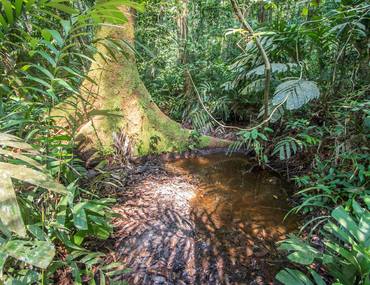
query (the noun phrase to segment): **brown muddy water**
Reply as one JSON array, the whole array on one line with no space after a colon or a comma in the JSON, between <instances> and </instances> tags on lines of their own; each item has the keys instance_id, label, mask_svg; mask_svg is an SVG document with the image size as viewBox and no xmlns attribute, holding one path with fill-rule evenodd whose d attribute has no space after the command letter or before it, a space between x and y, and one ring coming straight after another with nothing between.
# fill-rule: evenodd
<instances>
[{"instance_id":1,"label":"brown muddy water","mask_svg":"<svg viewBox=\"0 0 370 285\"><path fill-rule=\"evenodd\" d=\"M130 176L131 180L115 210L122 216L115 223L117 257L132 271L121 278L131 284L177 284L226 284L274 284L274 277L278 270L285 266L285 260L276 249L276 242L285 238L287 234L297 229L297 218L293 217L283 220L290 207L288 201L290 185L269 171L252 169L253 164L247 157L240 155L210 154L205 156L158 163L152 162L142 166Z\"/></svg>"},{"instance_id":2,"label":"brown muddy water","mask_svg":"<svg viewBox=\"0 0 370 285\"><path fill-rule=\"evenodd\" d=\"M193 175L199 179L195 196L191 199L192 217L195 221L196 233L198 240L198 246L207 248L211 244L209 251L198 250L204 255L198 259L213 259L223 268L219 275L230 276L225 282L232 282L228 279L238 280L240 284L252 277L247 274L255 275L257 283L264 284L268 282L273 282L274 276L280 268L284 266L284 261L280 259L275 243L286 238L287 234L297 229L298 225L296 217L290 216L284 219L289 209L288 194L291 190L288 183L269 171L258 170L251 172L252 164L248 158L237 155L227 156L223 154L210 154L210 155L194 158L177 160L166 164L168 169L176 170L180 173ZM258 277L258 271L263 275ZM221 260L216 256L222 256ZM251 264L249 268L244 267Z\"/></svg>"}]
</instances>

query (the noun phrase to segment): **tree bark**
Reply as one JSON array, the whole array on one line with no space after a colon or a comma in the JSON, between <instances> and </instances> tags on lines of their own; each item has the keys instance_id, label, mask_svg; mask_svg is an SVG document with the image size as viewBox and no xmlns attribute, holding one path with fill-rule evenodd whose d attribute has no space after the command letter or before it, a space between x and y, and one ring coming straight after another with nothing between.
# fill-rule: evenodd
<instances>
[{"instance_id":1,"label":"tree bark","mask_svg":"<svg viewBox=\"0 0 370 285\"><path fill-rule=\"evenodd\" d=\"M191 131L183 128L177 123L164 114L153 101L149 93L140 78L137 68L134 54L127 48L126 55L116 52L116 61L104 61L99 53L110 55L105 46L98 44L98 52L87 76L98 84L94 84L87 80L81 86L82 98L72 104L63 103L54 110L54 115L63 117L64 123L74 121L78 118L80 119L76 140L79 144L79 151L84 159L91 159L102 153L109 154L114 151L114 146L122 145L123 141L117 143L116 139L125 140L124 145L129 145L129 149L132 156L137 157L155 153L180 152L187 150L190 143L194 144L190 135ZM126 41L132 45L134 44L134 15L127 9L122 7L122 12L127 16L128 22L122 26L104 25L97 33L96 38L108 38ZM231 142L206 136L201 136L198 143L198 148L224 147ZM84 114L92 114L81 121L81 117L77 113L84 109Z\"/></svg>"}]
</instances>

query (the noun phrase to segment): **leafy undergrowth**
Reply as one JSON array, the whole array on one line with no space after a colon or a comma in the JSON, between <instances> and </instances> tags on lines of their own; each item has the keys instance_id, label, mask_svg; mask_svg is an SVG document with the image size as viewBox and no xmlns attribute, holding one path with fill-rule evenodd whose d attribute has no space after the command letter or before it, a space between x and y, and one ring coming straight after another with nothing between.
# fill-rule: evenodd
<instances>
[{"instance_id":1,"label":"leafy undergrowth","mask_svg":"<svg viewBox=\"0 0 370 285\"><path fill-rule=\"evenodd\" d=\"M249 1L240 5L247 15L245 19L255 29L255 35L245 31L230 17L231 5L228 1L188 1L187 5L176 6L166 14L155 1L148 1L151 5L148 14L140 19L138 34L144 55L140 68L143 78L159 105L165 106L169 114L187 124L191 124L200 133L223 131L214 118L224 124L236 121L247 121L245 128L239 124L235 142L229 150L247 149L254 154L259 165L279 171L296 182L295 206L290 212L304 214L305 219L298 237L293 237L281 246L282 250L291 252L288 257L292 262L291 266L277 275L279 282L289 285L303 284L370 284L369 269L369 173L370 169L369 160L369 57L368 46L370 5L365 1L350 0L332 1ZM262 106L265 80L265 63L255 41L258 37L271 63L271 94L268 106L269 112L268 124L261 124L263 112ZM172 14L189 26L183 40L171 45L175 33L181 31ZM193 74L196 87L189 85L183 70L188 70ZM181 46L182 62L178 64L177 44ZM225 33L224 23L236 28ZM156 31L161 31L165 37L156 37Z\"/></svg>"},{"instance_id":2,"label":"leafy undergrowth","mask_svg":"<svg viewBox=\"0 0 370 285\"><path fill-rule=\"evenodd\" d=\"M20 1L3 1L0 7L0 52L2 59L0 66L0 248L0 284L81 284L86 282L104 284L108 282L113 285L112 277L122 273L123 267L120 263L104 264L105 253L97 251L93 245L95 240L106 240L112 233L111 221L113 214L111 208L116 200L99 196L83 187L81 181L88 174L82 163L74 154L75 143L74 139L80 121L85 121L93 115L82 110L75 118L70 117L68 127L57 126L58 117L52 115L52 108L62 101L70 108L77 108L73 104L74 98L81 98L80 84L85 80L89 81L85 74L96 51L96 44L106 45L108 49L120 49L120 44L109 39L93 39L94 32L100 23L108 20L113 24L125 22L123 14L118 10L117 5L125 4L134 6L130 1L110 1L93 4L82 1ZM106 60L114 60L106 56L101 55Z\"/></svg>"},{"instance_id":3,"label":"leafy undergrowth","mask_svg":"<svg viewBox=\"0 0 370 285\"><path fill-rule=\"evenodd\" d=\"M255 127L261 120L258 110L262 104L264 66L254 40L259 36L272 64L272 95L268 107L270 124L239 132L231 150L246 148L253 151L259 164L271 168L278 167L297 183L296 205L291 212L307 214L307 219L299 237L292 237L281 245L282 250L288 251L292 265L278 274L277 278L286 285L332 283L369 285L369 147L369 76L368 30L370 5L365 1L353 0L329 1L252 1L250 16L258 34L250 35L239 29L230 30L230 42L223 39L224 29L237 25L228 1L197 1L183 2L192 6L191 24L182 26L196 28L186 32L178 30L178 24L184 24L189 9L167 0L165 6L173 17L164 18L162 3L153 5L149 20L144 17L140 27L147 26L147 21L161 21L150 33L142 27L140 39L156 40L162 56L150 55L150 59L145 58L140 69L146 71L145 79L154 91L154 100L167 108L169 114L196 127L200 133L192 132L191 148L196 148L201 133L215 129L216 123L210 118L200 102L197 93L207 108L221 121L248 119ZM95 55L114 61L114 51L122 51L126 42L92 38L95 31L103 21L116 25L126 20L116 5L138 6L128 1L61 1L57 0L41 1L3 0L0 7L0 192L0 284L60 283L64 280L78 284L86 282L103 284L124 270L119 263L104 265L104 253L95 252L94 241L107 239L112 232L111 220L113 199L103 198L87 187L82 187L81 180L89 174L74 153L76 133L82 122L88 121L98 113L88 112L89 103L81 94L94 97L96 88L80 91L83 80L95 84L86 74L97 50L95 45L102 44L108 53ZM62 102L77 110L76 97L86 104L76 116L68 118L68 127L58 126L58 117L52 115L53 107ZM185 69L195 74L196 91L185 74ZM158 33L167 34L161 38Z\"/></svg>"}]
</instances>

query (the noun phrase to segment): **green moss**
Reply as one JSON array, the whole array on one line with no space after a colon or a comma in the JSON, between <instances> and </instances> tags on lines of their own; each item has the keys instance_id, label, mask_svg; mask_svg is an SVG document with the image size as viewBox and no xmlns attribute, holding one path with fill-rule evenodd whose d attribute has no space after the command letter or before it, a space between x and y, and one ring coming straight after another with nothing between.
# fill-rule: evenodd
<instances>
[{"instance_id":1,"label":"green moss","mask_svg":"<svg viewBox=\"0 0 370 285\"><path fill-rule=\"evenodd\" d=\"M114 150L112 146L110 145L104 145L100 151L103 156L105 157L110 156L114 154Z\"/></svg>"},{"instance_id":2,"label":"green moss","mask_svg":"<svg viewBox=\"0 0 370 285\"><path fill-rule=\"evenodd\" d=\"M199 143L198 148L205 148L209 146L211 142L211 138L207 136L201 136Z\"/></svg>"},{"instance_id":3,"label":"green moss","mask_svg":"<svg viewBox=\"0 0 370 285\"><path fill-rule=\"evenodd\" d=\"M170 152L181 152L198 147L203 148L207 147L211 144L216 146L215 139L199 136L195 143L190 131L182 128L180 124L170 119L158 109L141 80L132 54L127 57L121 55L117 55L118 60L106 63L98 55L96 59L98 63L93 63L89 77L100 84L98 89L87 82L86 91L92 89L93 94L98 93L91 103L98 112L98 116L94 116L91 120L80 129L79 137L83 143L87 153L95 150L104 155L111 155L114 150L113 133L123 133L128 137L133 148L133 155L140 156ZM122 39L133 37L133 27L132 23L120 29L109 27L103 27L100 35L108 35ZM108 53L103 46L99 46L99 52ZM86 100L90 102L91 95L87 94Z\"/></svg>"}]
</instances>

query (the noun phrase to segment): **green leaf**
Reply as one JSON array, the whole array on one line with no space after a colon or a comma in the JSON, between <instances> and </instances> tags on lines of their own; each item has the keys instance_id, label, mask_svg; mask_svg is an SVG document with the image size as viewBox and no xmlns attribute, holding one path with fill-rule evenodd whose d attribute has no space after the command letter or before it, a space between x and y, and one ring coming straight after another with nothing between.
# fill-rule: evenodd
<instances>
[{"instance_id":1,"label":"green leaf","mask_svg":"<svg viewBox=\"0 0 370 285\"><path fill-rule=\"evenodd\" d=\"M361 242L365 242L366 238L365 234L360 231L357 225L349 215L344 209L342 206L340 206L333 210L331 214L334 219L343 227L355 238Z\"/></svg>"},{"instance_id":2,"label":"green leaf","mask_svg":"<svg viewBox=\"0 0 370 285\"><path fill-rule=\"evenodd\" d=\"M40 71L44 74L50 79L54 79L54 77L52 73L47 69L42 66L38 65L30 65L34 68L35 68Z\"/></svg>"},{"instance_id":3,"label":"green leaf","mask_svg":"<svg viewBox=\"0 0 370 285\"><path fill-rule=\"evenodd\" d=\"M290 80L282 83L276 88L272 102L273 106L277 106L285 102L285 108L289 110L293 110L298 109L310 101L320 96L320 92L318 88L316 83L312 81L300 80Z\"/></svg>"},{"instance_id":4,"label":"green leaf","mask_svg":"<svg viewBox=\"0 0 370 285\"><path fill-rule=\"evenodd\" d=\"M65 224L67 213L68 198L69 198L67 194L66 196L62 197L58 204L57 209L56 219L57 223L64 226Z\"/></svg>"},{"instance_id":5,"label":"green leaf","mask_svg":"<svg viewBox=\"0 0 370 285\"><path fill-rule=\"evenodd\" d=\"M53 259L55 254L55 249L53 244L49 242L45 241L32 241L12 240L7 242L1 246L1 250L10 256L26 263L32 265L39 267L43 269L46 269Z\"/></svg>"},{"instance_id":6,"label":"green leaf","mask_svg":"<svg viewBox=\"0 0 370 285\"><path fill-rule=\"evenodd\" d=\"M55 192L62 194L67 194L68 192L62 184L55 182L52 178L45 174L39 171L34 170L23 165L15 165L13 164L0 162L0 173L2 173L3 177L11 177L49 190ZM0 179L0 185L3 183Z\"/></svg>"},{"instance_id":7,"label":"green leaf","mask_svg":"<svg viewBox=\"0 0 370 285\"><path fill-rule=\"evenodd\" d=\"M253 140L257 139L258 135L258 132L255 128L253 131L252 129L251 136Z\"/></svg>"},{"instance_id":8,"label":"green leaf","mask_svg":"<svg viewBox=\"0 0 370 285\"><path fill-rule=\"evenodd\" d=\"M7 228L9 230L18 234L19 236L24 237L26 236L26 230L17 200L15 192L10 176L6 175L1 177L0 184L0 217L1 221Z\"/></svg>"},{"instance_id":9,"label":"green leaf","mask_svg":"<svg viewBox=\"0 0 370 285\"><path fill-rule=\"evenodd\" d=\"M364 246L366 247L370 247L370 215L367 211L367 213L364 213L361 218L359 224L359 229L364 235Z\"/></svg>"},{"instance_id":10,"label":"green leaf","mask_svg":"<svg viewBox=\"0 0 370 285\"><path fill-rule=\"evenodd\" d=\"M301 15L305 17L308 15L309 9L306 7L305 6L302 10Z\"/></svg>"},{"instance_id":11,"label":"green leaf","mask_svg":"<svg viewBox=\"0 0 370 285\"><path fill-rule=\"evenodd\" d=\"M47 2L46 6L54 8L58 10L66 13L67 14L71 14L69 15L75 14L77 13L77 9L76 11L73 7L63 4L59 3L56 1L52 1L48 3Z\"/></svg>"},{"instance_id":12,"label":"green leaf","mask_svg":"<svg viewBox=\"0 0 370 285\"><path fill-rule=\"evenodd\" d=\"M309 271L314 280L317 285L326 285L326 284L322 277L315 271L311 269L309 269Z\"/></svg>"},{"instance_id":13,"label":"green leaf","mask_svg":"<svg viewBox=\"0 0 370 285\"><path fill-rule=\"evenodd\" d=\"M71 261L70 266L72 269L72 273L74 280L74 284L77 285L82 285L82 278L81 280L82 273L79 269L76 263Z\"/></svg>"},{"instance_id":14,"label":"green leaf","mask_svg":"<svg viewBox=\"0 0 370 285\"><path fill-rule=\"evenodd\" d=\"M44 51L39 50L35 52L34 53L34 54L38 54L42 56L40 57L42 57L54 67L56 67L56 62L49 54Z\"/></svg>"},{"instance_id":15,"label":"green leaf","mask_svg":"<svg viewBox=\"0 0 370 285\"><path fill-rule=\"evenodd\" d=\"M286 159L289 160L291 156L291 152L290 145L289 143L286 143L285 147L286 145Z\"/></svg>"},{"instance_id":16,"label":"green leaf","mask_svg":"<svg viewBox=\"0 0 370 285\"><path fill-rule=\"evenodd\" d=\"M337 225L337 224L330 222L329 222L324 225L324 230L329 233L347 243L351 244L354 242L352 237L349 234L349 233L342 228Z\"/></svg>"},{"instance_id":17,"label":"green leaf","mask_svg":"<svg viewBox=\"0 0 370 285\"><path fill-rule=\"evenodd\" d=\"M309 279L308 277L304 275L301 271L287 268L285 269L280 271L276 276L277 280L285 285L313 285L313 284Z\"/></svg>"},{"instance_id":18,"label":"green leaf","mask_svg":"<svg viewBox=\"0 0 370 285\"><path fill-rule=\"evenodd\" d=\"M8 27L8 24L4 17L1 15L1 12L0 15L0 27L3 27L6 31Z\"/></svg>"},{"instance_id":19,"label":"green leaf","mask_svg":"<svg viewBox=\"0 0 370 285\"><path fill-rule=\"evenodd\" d=\"M360 265L359 264L355 256L349 251L340 245L330 242L325 242L325 244L326 246L342 256L343 257L353 265L353 270L357 270L361 271Z\"/></svg>"},{"instance_id":20,"label":"green leaf","mask_svg":"<svg viewBox=\"0 0 370 285\"><path fill-rule=\"evenodd\" d=\"M13 9L10 1L6 0L0 0L3 6L4 11L7 18L7 23L10 25L12 25L14 21L13 13Z\"/></svg>"},{"instance_id":21,"label":"green leaf","mask_svg":"<svg viewBox=\"0 0 370 285\"><path fill-rule=\"evenodd\" d=\"M297 251L293 253L289 255L288 254L288 259L292 261L293 262L298 263L304 265L309 265L313 263L314 261L314 257L315 257L312 253L303 251Z\"/></svg>"},{"instance_id":22,"label":"green leaf","mask_svg":"<svg viewBox=\"0 0 370 285\"><path fill-rule=\"evenodd\" d=\"M27 225L27 228L30 233L39 240L43 241L47 240L47 236L40 226L41 225L34 224L32 225Z\"/></svg>"},{"instance_id":23,"label":"green leaf","mask_svg":"<svg viewBox=\"0 0 370 285\"><path fill-rule=\"evenodd\" d=\"M282 147L278 148L279 152L279 159L281 160L285 160L286 157L285 154L284 146L280 146Z\"/></svg>"},{"instance_id":24,"label":"green leaf","mask_svg":"<svg viewBox=\"0 0 370 285\"><path fill-rule=\"evenodd\" d=\"M76 227L77 228L80 230L88 230L88 227L87 216L84 208L85 204L86 203L80 203L76 205L75 206L73 209L73 220Z\"/></svg>"},{"instance_id":25,"label":"green leaf","mask_svg":"<svg viewBox=\"0 0 370 285\"><path fill-rule=\"evenodd\" d=\"M79 231L74 235L73 236L73 241L76 245L80 246L84 240L87 235L88 231Z\"/></svg>"},{"instance_id":26,"label":"green leaf","mask_svg":"<svg viewBox=\"0 0 370 285\"><path fill-rule=\"evenodd\" d=\"M23 2L25 1L21 0L15 0L15 5L16 17L20 16L22 10Z\"/></svg>"},{"instance_id":27,"label":"green leaf","mask_svg":"<svg viewBox=\"0 0 370 285\"><path fill-rule=\"evenodd\" d=\"M100 280L100 285L106 285L106 278L104 273L100 268L99 271L100 278L99 282Z\"/></svg>"},{"instance_id":28,"label":"green leaf","mask_svg":"<svg viewBox=\"0 0 370 285\"><path fill-rule=\"evenodd\" d=\"M76 94L78 94L80 93L67 82L64 80L60 78L56 78L56 79L53 80L55 81L60 85L70 91Z\"/></svg>"},{"instance_id":29,"label":"green leaf","mask_svg":"<svg viewBox=\"0 0 370 285\"><path fill-rule=\"evenodd\" d=\"M35 3L36 0L28 0L26 3L26 10L30 10L31 6Z\"/></svg>"},{"instance_id":30,"label":"green leaf","mask_svg":"<svg viewBox=\"0 0 370 285\"><path fill-rule=\"evenodd\" d=\"M0 279L3 275L3 272L4 266L8 256L8 254L4 252L0 251Z\"/></svg>"},{"instance_id":31,"label":"green leaf","mask_svg":"<svg viewBox=\"0 0 370 285\"><path fill-rule=\"evenodd\" d=\"M68 35L71 29L71 22L68 20L61 20L60 23L62 24L63 30L65 35Z\"/></svg>"},{"instance_id":32,"label":"green leaf","mask_svg":"<svg viewBox=\"0 0 370 285\"><path fill-rule=\"evenodd\" d=\"M58 31L56 30L47 29L49 30L47 31L51 34L53 38L60 47L62 47L64 43L64 41L62 37Z\"/></svg>"},{"instance_id":33,"label":"green leaf","mask_svg":"<svg viewBox=\"0 0 370 285\"><path fill-rule=\"evenodd\" d=\"M52 89L52 86L44 80L40 78L29 75L28 75L25 77L29 80L39 83L49 89Z\"/></svg>"}]
</instances>

